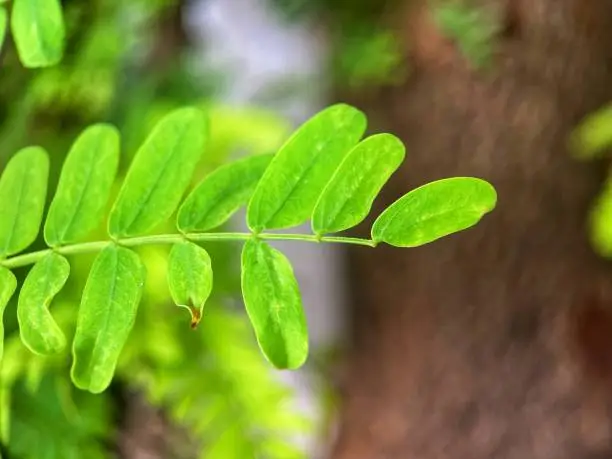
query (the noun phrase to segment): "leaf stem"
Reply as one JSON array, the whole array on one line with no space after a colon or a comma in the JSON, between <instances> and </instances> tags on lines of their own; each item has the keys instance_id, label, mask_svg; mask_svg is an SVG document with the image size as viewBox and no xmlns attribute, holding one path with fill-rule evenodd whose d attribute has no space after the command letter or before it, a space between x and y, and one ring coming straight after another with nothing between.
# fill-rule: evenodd
<instances>
[{"instance_id":1,"label":"leaf stem","mask_svg":"<svg viewBox=\"0 0 612 459\"><path fill-rule=\"evenodd\" d=\"M99 251L114 242L127 247L134 247L148 245L172 244L187 240L196 242L219 241L245 241L252 238L258 238L264 240L286 240L290 241L340 243L372 247L376 247L376 241L352 237L330 236L322 236L306 234L272 233L261 233L257 234L234 232L220 232L218 233L199 233L167 234L133 237L114 240L86 242L45 249L11 257L0 261L0 266L10 269L29 265L35 263L49 253L54 252L63 255L85 254Z\"/></svg>"}]
</instances>

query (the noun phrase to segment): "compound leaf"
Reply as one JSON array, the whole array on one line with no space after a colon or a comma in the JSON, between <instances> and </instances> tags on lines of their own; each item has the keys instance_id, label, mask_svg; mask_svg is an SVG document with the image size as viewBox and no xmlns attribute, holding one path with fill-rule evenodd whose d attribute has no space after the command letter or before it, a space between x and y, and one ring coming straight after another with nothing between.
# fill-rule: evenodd
<instances>
[{"instance_id":1,"label":"compound leaf","mask_svg":"<svg viewBox=\"0 0 612 459\"><path fill-rule=\"evenodd\" d=\"M143 264L136 253L126 248L110 244L96 257L86 283L78 314L76 330L73 345L73 362L71 372L72 380L78 388L99 394L108 387L112 379L119 356L134 324L144 285L145 271Z\"/></svg>"},{"instance_id":2,"label":"compound leaf","mask_svg":"<svg viewBox=\"0 0 612 459\"><path fill-rule=\"evenodd\" d=\"M377 134L362 141L349 152L324 190L314 210L312 222L313 231L318 234L338 232L352 227L360 223L369 213L374 200L391 175L399 167L405 156L405 148L401 141L396 137L390 134Z\"/></svg>"},{"instance_id":3,"label":"compound leaf","mask_svg":"<svg viewBox=\"0 0 612 459\"><path fill-rule=\"evenodd\" d=\"M116 128L106 124L97 124L89 127L77 138L66 158L60 177L56 193L50 206L44 229L45 242L52 246L75 242L83 238L98 225L103 217L105 209L116 174L119 160L120 138Z\"/></svg>"},{"instance_id":4,"label":"compound leaf","mask_svg":"<svg viewBox=\"0 0 612 459\"><path fill-rule=\"evenodd\" d=\"M366 121L364 114L355 108L344 104L336 104L320 112L306 122L295 132L274 157L257 186L249 203L247 211L247 222L250 229L257 232L267 229L281 229L298 225L309 219L320 195L349 149L357 143L365 131Z\"/></svg>"},{"instance_id":5,"label":"compound leaf","mask_svg":"<svg viewBox=\"0 0 612 459\"><path fill-rule=\"evenodd\" d=\"M432 182L422 186L406 194L386 209L375 222L372 228L372 239L377 242L383 242L398 247L414 247L426 244L440 238L473 226L487 213L495 207L497 199L496 191L489 183L481 179L465 177L455 177Z\"/></svg>"},{"instance_id":6,"label":"compound leaf","mask_svg":"<svg viewBox=\"0 0 612 459\"><path fill-rule=\"evenodd\" d=\"M308 353L308 338L306 321L298 285L290 263L282 253L260 240L252 239L245 243L242 254L242 270L241 281L243 295L247 312L254 329L259 345L267 359L277 368L286 369L294 369L300 367L306 360Z\"/></svg>"},{"instance_id":7,"label":"compound leaf","mask_svg":"<svg viewBox=\"0 0 612 459\"><path fill-rule=\"evenodd\" d=\"M177 226L182 232L199 231L205 231L219 226L226 222L239 208L247 203L264 172L273 158L273 154L267 154L248 157L220 167L204 178L197 187L193 190L179 209L177 220Z\"/></svg>"},{"instance_id":8,"label":"compound leaf","mask_svg":"<svg viewBox=\"0 0 612 459\"><path fill-rule=\"evenodd\" d=\"M49 168L49 160L46 151L39 147L26 147L14 155L8 163L0 179L0 258L17 253L28 247L37 237L43 214L47 190L47 184Z\"/></svg>"},{"instance_id":9,"label":"compound leaf","mask_svg":"<svg viewBox=\"0 0 612 459\"><path fill-rule=\"evenodd\" d=\"M207 120L200 110L188 107L176 110L165 116L156 126L136 154L111 212L109 223L109 233L115 237L126 237L145 233L169 218L178 205L191 180L193 173L203 151L207 134Z\"/></svg>"},{"instance_id":10,"label":"compound leaf","mask_svg":"<svg viewBox=\"0 0 612 459\"><path fill-rule=\"evenodd\" d=\"M210 256L206 250L191 242L186 241L174 245L170 253L168 267L168 283L172 298L177 305L188 309L192 317L192 329L197 326L201 318L203 307L212 290L213 282L213 274Z\"/></svg>"},{"instance_id":11,"label":"compound leaf","mask_svg":"<svg viewBox=\"0 0 612 459\"><path fill-rule=\"evenodd\" d=\"M51 302L64 286L69 276L70 266L66 258L51 251L35 264L26 277L18 298L17 314L21 339L25 346L34 353L40 355L51 355L59 353L66 347L66 339L62 331L49 311L49 306Z\"/></svg>"},{"instance_id":12,"label":"compound leaf","mask_svg":"<svg viewBox=\"0 0 612 459\"><path fill-rule=\"evenodd\" d=\"M14 41L21 61L25 67L32 68L44 67L56 65L62 58L64 50L65 29L60 0L14 0L11 15L11 24Z\"/></svg>"},{"instance_id":13,"label":"compound leaf","mask_svg":"<svg viewBox=\"0 0 612 459\"><path fill-rule=\"evenodd\" d=\"M3 316L5 309L17 286L17 281L13 273L6 268L0 267L0 363L2 360L4 345L4 333Z\"/></svg>"}]
</instances>

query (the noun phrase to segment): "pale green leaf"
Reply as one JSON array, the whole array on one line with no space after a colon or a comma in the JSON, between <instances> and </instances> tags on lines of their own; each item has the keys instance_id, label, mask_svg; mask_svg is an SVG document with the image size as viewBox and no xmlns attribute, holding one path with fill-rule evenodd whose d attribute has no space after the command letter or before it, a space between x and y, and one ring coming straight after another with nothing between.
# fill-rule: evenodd
<instances>
[{"instance_id":1,"label":"pale green leaf","mask_svg":"<svg viewBox=\"0 0 612 459\"><path fill-rule=\"evenodd\" d=\"M59 353L66 347L66 338L51 314L49 308L51 302L64 286L69 276L70 266L66 258L58 254L51 252L38 261L28 273L18 298L17 313L21 340L27 348L36 354L43 355L50 355Z\"/></svg>"},{"instance_id":2,"label":"pale green leaf","mask_svg":"<svg viewBox=\"0 0 612 459\"><path fill-rule=\"evenodd\" d=\"M429 243L437 239L473 226L487 213L495 207L497 199L496 191L489 183L481 179L465 177L456 177L431 182L408 193L391 205L378 217L372 228L372 239L376 242L383 242L398 247L414 247Z\"/></svg>"},{"instance_id":3,"label":"pale green leaf","mask_svg":"<svg viewBox=\"0 0 612 459\"><path fill-rule=\"evenodd\" d=\"M390 134L378 134L365 139L350 151L324 190L314 210L312 224L313 231L317 234L321 234L337 232L353 227L363 221L370 211L374 200L383 186L400 165L405 156L405 148L401 141L396 137Z\"/></svg>"},{"instance_id":4,"label":"pale green leaf","mask_svg":"<svg viewBox=\"0 0 612 459\"><path fill-rule=\"evenodd\" d=\"M172 298L177 305L186 308L190 311L192 318L191 324L193 328L197 327L202 315L202 310L212 290L213 282L213 274L210 257L206 250L191 242L185 241L172 246L168 263L168 283Z\"/></svg>"},{"instance_id":5,"label":"pale green leaf","mask_svg":"<svg viewBox=\"0 0 612 459\"><path fill-rule=\"evenodd\" d=\"M42 219L46 197L49 166L49 160L46 151L39 147L26 147L14 155L8 163L0 179L0 258L20 252L34 242L38 234Z\"/></svg>"},{"instance_id":6,"label":"pale green leaf","mask_svg":"<svg viewBox=\"0 0 612 459\"><path fill-rule=\"evenodd\" d=\"M591 243L596 252L600 255L607 258L612 257L612 181L608 180L605 184L604 188L598 197L591 211L590 215L589 228Z\"/></svg>"},{"instance_id":7,"label":"pale green leaf","mask_svg":"<svg viewBox=\"0 0 612 459\"><path fill-rule=\"evenodd\" d=\"M252 239L245 243L242 254L242 272L241 277L242 291L248 316L254 328L259 345L267 359L277 368L286 369L294 369L300 367L306 360L308 353L308 337L306 321L298 285L291 264L283 254L260 240Z\"/></svg>"},{"instance_id":8,"label":"pale green leaf","mask_svg":"<svg viewBox=\"0 0 612 459\"><path fill-rule=\"evenodd\" d=\"M87 236L102 220L117 170L119 160L120 138L117 129L110 125L98 124L89 127L77 138L66 158L59 180L57 190L49 209L44 229L45 239L48 245L53 246L75 242Z\"/></svg>"},{"instance_id":9,"label":"pale green leaf","mask_svg":"<svg viewBox=\"0 0 612 459\"><path fill-rule=\"evenodd\" d=\"M578 158L583 159L588 159L595 158L612 146L612 105L608 105L591 114L578 125L570 136L570 148L573 155Z\"/></svg>"},{"instance_id":10,"label":"pale green leaf","mask_svg":"<svg viewBox=\"0 0 612 459\"><path fill-rule=\"evenodd\" d=\"M110 384L122 349L133 327L142 293L145 279L145 269L140 259L136 253L126 248L111 244L100 253L95 260L85 286L79 310L75 335L73 343L73 360L71 375L74 384L79 388L94 393L103 392Z\"/></svg>"},{"instance_id":11,"label":"pale green leaf","mask_svg":"<svg viewBox=\"0 0 612 459\"><path fill-rule=\"evenodd\" d=\"M247 203L273 156L274 155L256 155L233 162L220 167L203 179L200 183L191 193L180 207L177 218L177 226L182 232L203 231L218 227L227 221L239 208Z\"/></svg>"},{"instance_id":12,"label":"pale green leaf","mask_svg":"<svg viewBox=\"0 0 612 459\"><path fill-rule=\"evenodd\" d=\"M5 268L0 267L0 362L2 362L4 343L4 333L3 316L5 309L17 286L17 281L12 272Z\"/></svg>"},{"instance_id":13,"label":"pale green leaf","mask_svg":"<svg viewBox=\"0 0 612 459\"><path fill-rule=\"evenodd\" d=\"M4 7L0 7L0 51L3 47L3 45L6 37L8 18L7 12L5 8Z\"/></svg>"},{"instance_id":14,"label":"pale green leaf","mask_svg":"<svg viewBox=\"0 0 612 459\"><path fill-rule=\"evenodd\" d=\"M126 237L145 233L169 218L178 205L190 182L196 166L204 149L207 133L207 122L203 112L194 108L183 108L174 111L164 117L156 126L136 154L111 212L109 223L109 233L115 237Z\"/></svg>"},{"instance_id":15,"label":"pale green leaf","mask_svg":"<svg viewBox=\"0 0 612 459\"><path fill-rule=\"evenodd\" d=\"M25 67L32 68L52 66L57 64L63 57L65 37L65 29L60 0L14 0L11 15L11 28L16 47L21 61Z\"/></svg>"},{"instance_id":16,"label":"pale green leaf","mask_svg":"<svg viewBox=\"0 0 612 459\"><path fill-rule=\"evenodd\" d=\"M346 104L336 104L320 112L306 122L295 132L274 157L255 190L247 208L247 222L250 229L257 232L267 229L280 229L298 225L309 219L320 195L346 154L360 139L366 129L366 119L362 112Z\"/></svg>"}]
</instances>

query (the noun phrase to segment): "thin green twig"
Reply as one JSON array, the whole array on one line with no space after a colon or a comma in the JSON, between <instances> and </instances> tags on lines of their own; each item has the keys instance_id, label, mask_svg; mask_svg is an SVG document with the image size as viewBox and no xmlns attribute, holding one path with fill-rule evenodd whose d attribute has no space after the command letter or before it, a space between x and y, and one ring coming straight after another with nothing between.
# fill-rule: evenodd
<instances>
[{"instance_id":1,"label":"thin green twig","mask_svg":"<svg viewBox=\"0 0 612 459\"><path fill-rule=\"evenodd\" d=\"M351 237L331 236L323 236L304 234L264 233L257 234L233 232L221 232L217 233L201 233L167 234L133 237L114 240L86 242L45 249L11 257L0 261L0 266L10 269L29 265L35 263L49 253L53 251L59 254L66 255L82 254L96 252L101 250L113 242L128 247L134 247L146 245L172 244L187 240L196 242L219 241L245 241L252 238L258 238L264 240L284 240L323 243L342 243L372 247L376 247L376 242L371 240Z\"/></svg>"}]
</instances>

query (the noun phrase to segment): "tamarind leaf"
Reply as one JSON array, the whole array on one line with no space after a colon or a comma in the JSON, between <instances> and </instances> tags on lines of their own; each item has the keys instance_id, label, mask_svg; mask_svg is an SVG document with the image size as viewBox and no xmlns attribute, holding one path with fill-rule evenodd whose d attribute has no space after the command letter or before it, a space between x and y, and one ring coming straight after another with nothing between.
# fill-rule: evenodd
<instances>
[{"instance_id":1,"label":"tamarind leaf","mask_svg":"<svg viewBox=\"0 0 612 459\"><path fill-rule=\"evenodd\" d=\"M482 179L466 177L454 177L431 182L413 190L396 201L381 214L374 223L372 229L372 239L376 242L384 242L395 247L414 247L426 244L443 237L466 229L478 223L484 215L492 210L496 206L497 194L492 185Z\"/></svg>"},{"instance_id":2,"label":"tamarind leaf","mask_svg":"<svg viewBox=\"0 0 612 459\"><path fill-rule=\"evenodd\" d=\"M168 283L172 298L177 305L188 309L191 315L191 325L194 329L199 323L202 316L202 310L212 290L213 282L213 274L210 256L206 250L191 242L185 241L172 246L168 263Z\"/></svg>"},{"instance_id":3,"label":"tamarind leaf","mask_svg":"<svg viewBox=\"0 0 612 459\"><path fill-rule=\"evenodd\" d=\"M56 65L63 58L65 37L65 29L60 0L14 0L11 15L11 25L13 36L20 60L25 67L32 68L44 67Z\"/></svg>"},{"instance_id":4,"label":"tamarind leaf","mask_svg":"<svg viewBox=\"0 0 612 459\"><path fill-rule=\"evenodd\" d=\"M267 229L280 229L299 225L309 219L320 195L346 154L359 140L365 131L366 125L365 115L357 109L345 104L336 104L316 114L295 131L274 157L259 182L247 207L247 224L252 231L257 232Z\"/></svg>"},{"instance_id":5,"label":"tamarind leaf","mask_svg":"<svg viewBox=\"0 0 612 459\"><path fill-rule=\"evenodd\" d=\"M69 276L70 266L66 258L54 252L50 252L37 262L29 272L25 280L18 297L17 314L21 340L28 349L37 355L51 355L59 353L66 347L66 337L54 319L49 310L49 306L51 302L64 286Z\"/></svg>"},{"instance_id":6,"label":"tamarind leaf","mask_svg":"<svg viewBox=\"0 0 612 459\"><path fill-rule=\"evenodd\" d=\"M612 257L612 226L609 219L612 218L612 180L608 179L605 183L604 186L591 210L589 218L589 229L591 244L595 251L601 256L607 258Z\"/></svg>"},{"instance_id":7,"label":"tamarind leaf","mask_svg":"<svg viewBox=\"0 0 612 459\"><path fill-rule=\"evenodd\" d=\"M60 176L56 193L51 203L44 227L44 237L48 245L53 246L75 242L87 236L102 220L117 170L119 160L120 138L116 128L106 124L96 124L85 129L73 144L65 160Z\"/></svg>"},{"instance_id":8,"label":"tamarind leaf","mask_svg":"<svg viewBox=\"0 0 612 459\"><path fill-rule=\"evenodd\" d=\"M6 37L8 18L6 8L2 6L0 6L0 51L2 48Z\"/></svg>"},{"instance_id":9,"label":"tamarind leaf","mask_svg":"<svg viewBox=\"0 0 612 459\"><path fill-rule=\"evenodd\" d=\"M15 254L23 250L33 243L38 234L42 219L46 197L49 166L49 160L46 151L40 147L33 147L22 148L10 159L0 179L0 258Z\"/></svg>"},{"instance_id":10,"label":"tamarind leaf","mask_svg":"<svg viewBox=\"0 0 612 459\"><path fill-rule=\"evenodd\" d=\"M601 156L612 146L612 105L607 105L590 114L575 128L570 137L569 142L570 151L575 158L580 159L594 159Z\"/></svg>"},{"instance_id":11,"label":"tamarind leaf","mask_svg":"<svg viewBox=\"0 0 612 459\"><path fill-rule=\"evenodd\" d=\"M2 362L3 351L4 347L4 333L3 316L5 309L17 286L17 281L13 273L6 268L0 267L0 362Z\"/></svg>"},{"instance_id":12,"label":"tamarind leaf","mask_svg":"<svg viewBox=\"0 0 612 459\"><path fill-rule=\"evenodd\" d=\"M302 305L298 284L289 261L282 253L261 240L251 239L244 244L242 255L241 285L247 313L252 324L260 347L268 360L278 369L296 369L304 363L308 354L308 337L306 320Z\"/></svg>"},{"instance_id":13,"label":"tamarind leaf","mask_svg":"<svg viewBox=\"0 0 612 459\"><path fill-rule=\"evenodd\" d=\"M177 219L177 226L182 232L199 231L204 231L218 227L227 221L239 208L247 203L273 156L272 154L251 156L220 167L204 178L188 196L179 209Z\"/></svg>"},{"instance_id":14,"label":"tamarind leaf","mask_svg":"<svg viewBox=\"0 0 612 459\"><path fill-rule=\"evenodd\" d=\"M112 237L124 237L143 234L167 220L177 207L190 182L196 166L204 149L208 128L205 114L196 108L187 107L175 110L160 120L137 152L134 158L110 215L108 230Z\"/></svg>"},{"instance_id":15,"label":"tamarind leaf","mask_svg":"<svg viewBox=\"0 0 612 459\"><path fill-rule=\"evenodd\" d=\"M111 243L96 257L87 280L79 310L72 351L73 357L71 372L71 378L76 387L94 393L101 393L109 386L113 377L119 356L134 325L143 289L145 277L145 269L138 255L129 249Z\"/></svg>"},{"instance_id":16,"label":"tamarind leaf","mask_svg":"<svg viewBox=\"0 0 612 459\"><path fill-rule=\"evenodd\" d=\"M347 154L321 195L314 210L312 222L312 229L317 234L333 233L354 227L366 218L371 209L374 200L391 175L397 170L405 156L405 148L402 142L396 137L390 134L379 134L367 138L358 144Z\"/></svg>"}]
</instances>

